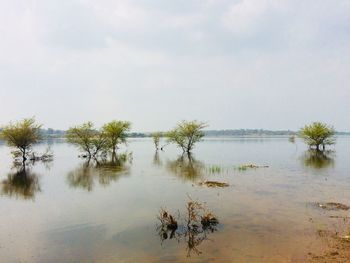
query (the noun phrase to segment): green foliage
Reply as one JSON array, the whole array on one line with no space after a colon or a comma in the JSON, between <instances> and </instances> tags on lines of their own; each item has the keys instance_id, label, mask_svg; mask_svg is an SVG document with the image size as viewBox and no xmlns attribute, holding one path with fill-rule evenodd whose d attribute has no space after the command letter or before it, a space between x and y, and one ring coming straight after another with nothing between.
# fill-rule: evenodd
<instances>
[{"instance_id":1,"label":"green foliage","mask_svg":"<svg viewBox=\"0 0 350 263\"><path fill-rule=\"evenodd\" d=\"M118 148L118 144L125 143L126 143L127 133L131 128L131 123L126 121L117 121L115 120L108 123L103 126L102 130L106 138L108 144L108 148L112 150L113 153L115 153L117 148Z\"/></svg>"},{"instance_id":2,"label":"green foliage","mask_svg":"<svg viewBox=\"0 0 350 263\"><path fill-rule=\"evenodd\" d=\"M199 142L202 138L204 135L203 129L208 126L205 123L194 120L195 121L183 121L177 124L177 126L166 134L170 143L174 143L178 145L183 151L184 152L190 153L194 147L195 143Z\"/></svg>"},{"instance_id":3,"label":"green foliage","mask_svg":"<svg viewBox=\"0 0 350 263\"><path fill-rule=\"evenodd\" d=\"M300 131L300 137L304 139L304 141L311 147L315 147L318 151L321 145L322 145L324 150L325 145L330 145L335 143L334 134L335 136L335 131L333 127L327 125L327 124L319 122L315 122L311 124L304 126Z\"/></svg>"},{"instance_id":4,"label":"green foliage","mask_svg":"<svg viewBox=\"0 0 350 263\"><path fill-rule=\"evenodd\" d=\"M160 149L159 148L160 139L163 135L163 133L161 132L155 132L151 134L156 150Z\"/></svg>"},{"instance_id":5,"label":"green foliage","mask_svg":"<svg viewBox=\"0 0 350 263\"><path fill-rule=\"evenodd\" d=\"M106 137L103 132L96 130L92 122L88 122L81 125L69 128L66 134L67 141L78 146L89 158L97 156L100 152L104 152L108 145Z\"/></svg>"},{"instance_id":6,"label":"green foliage","mask_svg":"<svg viewBox=\"0 0 350 263\"><path fill-rule=\"evenodd\" d=\"M4 127L1 133L1 137L5 140L10 147L13 147L18 149L22 156L23 162L27 159L27 156L32 145L38 142L41 138L41 133L40 131L41 125L37 124L34 118L29 118L15 123L11 123ZM18 155L18 151L16 154Z\"/></svg>"}]
</instances>

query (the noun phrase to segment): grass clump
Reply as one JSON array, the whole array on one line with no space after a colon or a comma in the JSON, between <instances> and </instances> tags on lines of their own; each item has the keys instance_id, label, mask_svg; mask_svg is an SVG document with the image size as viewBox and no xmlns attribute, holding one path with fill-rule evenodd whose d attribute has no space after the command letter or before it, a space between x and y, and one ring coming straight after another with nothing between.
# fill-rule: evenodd
<instances>
[{"instance_id":1,"label":"grass clump","mask_svg":"<svg viewBox=\"0 0 350 263\"><path fill-rule=\"evenodd\" d=\"M220 166L216 165L213 165L207 168L207 169L209 173L213 174L217 173L218 174L222 172L223 170L224 169Z\"/></svg>"}]
</instances>

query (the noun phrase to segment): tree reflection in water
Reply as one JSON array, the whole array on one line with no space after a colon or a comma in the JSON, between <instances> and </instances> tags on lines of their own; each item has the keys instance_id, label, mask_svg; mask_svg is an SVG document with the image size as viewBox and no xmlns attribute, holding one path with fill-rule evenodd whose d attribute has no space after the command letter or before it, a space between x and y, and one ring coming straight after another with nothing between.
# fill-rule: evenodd
<instances>
[{"instance_id":1,"label":"tree reflection in water","mask_svg":"<svg viewBox=\"0 0 350 263\"><path fill-rule=\"evenodd\" d=\"M302 161L305 166L313 168L318 169L326 168L330 166L334 167L334 152L332 151L323 151L311 149L307 150L302 157Z\"/></svg>"},{"instance_id":2,"label":"tree reflection in water","mask_svg":"<svg viewBox=\"0 0 350 263\"><path fill-rule=\"evenodd\" d=\"M25 164L21 163L21 165L17 165L12 169L15 169L15 172L9 173L6 179L1 182L1 194L6 196L13 197L27 200L30 199L34 199L36 193L41 191L39 180L37 174L33 173L30 168L27 168Z\"/></svg>"},{"instance_id":3,"label":"tree reflection in water","mask_svg":"<svg viewBox=\"0 0 350 263\"><path fill-rule=\"evenodd\" d=\"M168 170L185 180L188 180L193 181L196 179L201 177L205 169L205 165L201 162L196 160L191 154L183 154L177 159L173 161L169 161L167 162L167 166Z\"/></svg>"},{"instance_id":4,"label":"tree reflection in water","mask_svg":"<svg viewBox=\"0 0 350 263\"><path fill-rule=\"evenodd\" d=\"M161 246L167 240L175 240L179 243L184 243L186 247L186 256L189 257L194 253L198 255L202 253L199 249L199 247L204 241L208 239L208 235L218 230L218 221L215 216L204 207L200 202L190 199L186 206L186 214L184 218L184 222L180 224L176 221L180 219L180 213L176 218L170 214L165 210L161 209L160 215L158 217L159 223L157 227L157 232L159 236L161 241Z\"/></svg>"},{"instance_id":5,"label":"tree reflection in water","mask_svg":"<svg viewBox=\"0 0 350 263\"><path fill-rule=\"evenodd\" d=\"M89 159L83 163L76 169L68 173L67 178L68 183L71 187L78 188L82 188L88 191L93 191L94 182L97 180L101 186L108 186L111 182L116 181L122 176L129 174L130 166L132 159L132 154L123 153L125 154L113 155L100 159Z\"/></svg>"},{"instance_id":6,"label":"tree reflection in water","mask_svg":"<svg viewBox=\"0 0 350 263\"><path fill-rule=\"evenodd\" d=\"M158 150L157 152L156 150L153 158L153 164L156 166L162 166L163 164L160 158Z\"/></svg>"}]
</instances>

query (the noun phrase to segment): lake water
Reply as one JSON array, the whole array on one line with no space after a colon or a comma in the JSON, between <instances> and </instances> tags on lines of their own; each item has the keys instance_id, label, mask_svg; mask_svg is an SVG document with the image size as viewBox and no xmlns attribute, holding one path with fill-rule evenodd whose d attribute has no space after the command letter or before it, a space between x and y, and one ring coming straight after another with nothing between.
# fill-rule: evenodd
<instances>
[{"instance_id":1,"label":"lake water","mask_svg":"<svg viewBox=\"0 0 350 263\"><path fill-rule=\"evenodd\" d=\"M307 148L298 140L293 144L286 138L208 138L197 145L191 158L181 157L180 150L173 146L167 146L164 151L155 152L151 139L130 139L128 145L118 151L132 153L126 160L120 160L117 166L107 162L97 164L91 161L88 165L84 159L78 158L79 152L75 147L62 141L44 143L34 149L42 152L49 144L54 153L54 161L50 163L35 163L26 167L26 179L21 179L21 168L13 168L10 150L5 144L0 144L0 176L1 180L0 213L0 262L245 262L305 262L309 252L316 253L321 252L328 245L319 233L324 230L337 228L344 232L341 220L329 217L348 215L346 211L330 211L319 208L315 203L338 202L350 205L350 137L338 137L336 146L330 147L335 151L325 156L316 156L307 152ZM219 222L214 228L190 233L186 232L186 209L189 198L202 204L215 215ZM157 216L162 207L177 217L179 228L173 235L160 230ZM212 188L198 184L207 180L225 182L230 187ZM269 167L241 169L236 167L248 163Z\"/></svg>"}]
</instances>

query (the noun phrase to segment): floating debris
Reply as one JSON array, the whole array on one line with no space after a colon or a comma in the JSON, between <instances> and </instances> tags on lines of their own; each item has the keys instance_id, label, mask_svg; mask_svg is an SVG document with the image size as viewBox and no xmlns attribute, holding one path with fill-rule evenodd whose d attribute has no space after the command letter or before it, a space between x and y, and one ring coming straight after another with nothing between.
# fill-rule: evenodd
<instances>
[{"instance_id":1,"label":"floating debris","mask_svg":"<svg viewBox=\"0 0 350 263\"><path fill-rule=\"evenodd\" d=\"M266 168L270 167L266 165L263 165L263 166L252 164L242 164L244 165L240 165L236 167L235 168L235 169L240 171L244 171L248 169Z\"/></svg>"},{"instance_id":2,"label":"floating debris","mask_svg":"<svg viewBox=\"0 0 350 263\"><path fill-rule=\"evenodd\" d=\"M206 181L204 182L200 182L199 184L200 186L204 186L205 184L205 186L214 188L217 187L227 187L230 185L227 183L215 181Z\"/></svg>"},{"instance_id":3,"label":"floating debris","mask_svg":"<svg viewBox=\"0 0 350 263\"><path fill-rule=\"evenodd\" d=\"M340 203L333 202L330 202L326 203L317 203L317 206L323 209L328 210L349 210L350 208L350 206Z\"/></svg>"}]
</instances>

